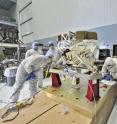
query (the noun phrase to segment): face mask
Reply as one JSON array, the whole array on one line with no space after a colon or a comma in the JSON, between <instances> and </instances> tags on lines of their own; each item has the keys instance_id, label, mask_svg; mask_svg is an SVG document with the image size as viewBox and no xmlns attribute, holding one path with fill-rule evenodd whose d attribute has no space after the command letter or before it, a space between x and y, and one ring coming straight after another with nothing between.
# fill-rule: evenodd
<instances>
[{"instance_id":1,"label":"face mask","mask_svg":"<svg viewBox=\"0 0 117 124\"><path fill-rule=\"evenodd\" d=\"M38 50L38 46L34 46L33 49L37 51Z\"/></svg>"},{"instance_id":2,"label":"face mask","mask_svg":"<svg viewBox=\"0 0 117 124\"><path fill-rule=\"evenodd\" d=\"M49 50L50 49L52 49L53 51L54 47L55 46L50 46Z\"/></svg>"},{"instance_id":3,"label":"face mask","mask_svg":"<svg viewBox=\"0 0 117 124\"><path fill-rule=\"evenodd\" d=\"M44 49L42 48L44 47L39 47L38 49L39 51Z\"/></svg>"}]
</instances>

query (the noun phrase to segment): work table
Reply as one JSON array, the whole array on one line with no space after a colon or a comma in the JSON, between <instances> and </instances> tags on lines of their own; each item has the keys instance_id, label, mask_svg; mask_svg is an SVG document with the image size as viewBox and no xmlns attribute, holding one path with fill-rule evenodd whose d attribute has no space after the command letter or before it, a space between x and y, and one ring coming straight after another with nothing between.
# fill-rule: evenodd
<instances>
[{"instance_id":1,"label":"work table","mask_svg":"<svg viewBox=\"0 0 117 124\"><path fill-rule=\"evenodd\" d=\"M66 80L61 79L62 85L59 87L54 87L50 86L44 87L42 91L41 91L36 95L35 102L30 106L28 106L24 108L19 111L19 115L15 120L4 123L6 124L39 124L37 123L44 124L106 124L113 107L117 96L117 85L109 86L100 83L100 99L97 101L90 102L86 97L87 88L87 84L86 80L81 80L80 83L80 89L75 89L73 85L72 84L70 79L66 79ZM0 110L0 116L3 110L3 109ZM5 124L2 122L0 121L0 124Z\"/></svg>"}]
</instances>

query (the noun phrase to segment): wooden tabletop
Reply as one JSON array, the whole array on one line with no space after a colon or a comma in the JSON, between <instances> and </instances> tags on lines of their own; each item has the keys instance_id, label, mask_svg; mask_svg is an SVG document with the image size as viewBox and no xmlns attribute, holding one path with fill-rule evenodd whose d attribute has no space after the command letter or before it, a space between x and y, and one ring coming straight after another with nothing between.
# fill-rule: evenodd
<instances>
[{"instance_id":1,"label":"wooden tabletop","mask_svg":"<svg viewBox=\"0 0 117 124\"><path fill-rule=\"evenodd\" d=\"M86 96L87 88L87 82L80 81L80 89L78 90L74 88L70 80L63 81L62 79L62 83L61 87L55 88L50 86L43 88L43 90L36 95L35 102L31 105L24 108L19 111L19 114L17 118L12 121L11 121L4 123L0 120L0 124L106 124L116 99L117 93L117 86L116 84L112 86L104 86L104 84L100 84L100 99L96 102L89 102L85 96ZM0 116L3 114L4 108L0 110Z\"/></svg>"}]
</instances>

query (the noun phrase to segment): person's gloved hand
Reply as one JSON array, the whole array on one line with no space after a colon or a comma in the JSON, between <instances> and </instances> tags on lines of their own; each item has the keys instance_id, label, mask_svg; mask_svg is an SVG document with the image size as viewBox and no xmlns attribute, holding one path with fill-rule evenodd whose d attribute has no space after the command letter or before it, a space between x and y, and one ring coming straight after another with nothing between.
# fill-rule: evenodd
<instances>
[{"instance_id":1,"label":"person's gloved hand","mask_svg":"<svg viewBox=\"0 0 117 124\"><path fill-rule=\"evenodd\" d=\"M36 74L35 76L34 72L31 72L26 79L27 80L32 80L36 79Z\"/></svg>"},{"instance_id":2,"label":"person's gloved hand","mask_svg":"<svg viewBox=\"0 0 117 124\"><path fill-rule=\"evenodd\" d=\"M106 75L102 78L108 81L112 81L113 79L112 75L108 74Z\"/></svg>"}]
</instances>

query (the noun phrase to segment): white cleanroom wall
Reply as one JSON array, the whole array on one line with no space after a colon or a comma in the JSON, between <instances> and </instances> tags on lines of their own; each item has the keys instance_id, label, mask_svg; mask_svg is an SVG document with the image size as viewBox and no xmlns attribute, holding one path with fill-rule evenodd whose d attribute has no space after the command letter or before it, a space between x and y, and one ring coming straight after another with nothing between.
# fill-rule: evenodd
<instances>
[{"instance_id":1,"label":"white cleanroom wall","mask_svg":"<svg viewBox=\"0 0 117 124\"><path fill-rule=\"evenodd\" d=\"M35 37L40 39L48 37L55 36L62 32L64 32L70 30L74 31L77 30L81 30L98 27L100 26L112 24L117 22L117 9L116 4L117 6L117 0L33 0L32 3L32 8L34 20L34 30L35 28L34 35Z\"/></svg>"}]
</instances>

